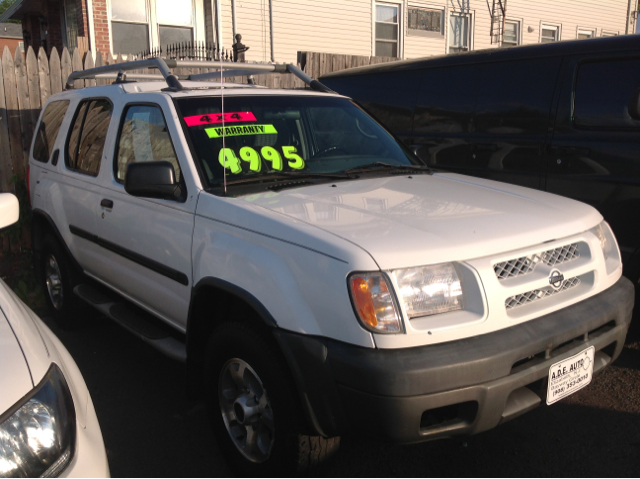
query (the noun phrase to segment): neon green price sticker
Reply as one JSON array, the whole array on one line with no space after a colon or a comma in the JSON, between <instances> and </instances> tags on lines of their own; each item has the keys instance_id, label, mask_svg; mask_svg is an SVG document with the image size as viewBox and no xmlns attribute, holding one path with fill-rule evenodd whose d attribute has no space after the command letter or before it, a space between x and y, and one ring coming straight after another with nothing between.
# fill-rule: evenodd
<instances>
[{"instance_id":1,"label":"neon green price sticker","mask_svg":"<svg viewBox=\"0 0 640 479\"><path fill-rule=\"evenodd\" d=\"M243 147L237 152L231 148L222 148L219 153L219 163L227 169L233 174L239 174L245 171L261 172L262 168L263 160L271 164L270 170L282 171L286 161L286 165L293 170L301 170L305 168L305 162L303 158L297 154L297 149L293 146L285 146L281 147L281 151L271 146L266 146L261 148L259 153L254 149L250 147ZM243 169L243 165L247 165L248 167Z\"/></svg>"},{"instance_id":2,"label":"neon green price sticker","mask_svg":"<svg viewBox=\"0 0 640 479\"><path fill-rule=\"evenodd\" d=\"M226 137L253 135L277 134L278 133L276 129L273 125L266 124L262 125L233 126L206 128L205 131L210 139Z\"/></svg>"}]
</instances>

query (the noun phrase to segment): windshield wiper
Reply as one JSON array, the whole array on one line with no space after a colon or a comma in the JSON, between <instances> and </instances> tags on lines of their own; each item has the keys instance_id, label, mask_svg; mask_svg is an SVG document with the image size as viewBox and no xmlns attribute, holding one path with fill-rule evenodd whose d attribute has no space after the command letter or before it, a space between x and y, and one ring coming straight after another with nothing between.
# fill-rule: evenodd
<instances>
[{"instance_id":1,"label":"windshield wiper","mask_svg":"<svg viewBox=\"0 0 640 479\"><path fill-rule=\"evenodd\" d=\"M425 165L412 165L392 164L381 162L376 162L371 164L347 169L342 171L342 173L351 173L369 171L374 171L380 169L407 170L426 171L432 171L429 167Z\"/></svg>"},{"instance_id":2,"label":"windshield wiper","mask_svg":"<svg viewBox=\"0 0 640 479\"><path fill-rule=\"evenodd\" d=\"M303 178L317 178L340 179L352 179L357 178L346 172L333 173L290 172L292 171L282 171L280 172L263 174L235 180L228 180L226 184L229 185L246 184L264 182L271 182L289 179L293 177L302 179ZM221 183L215 186L222 186L222 183Z\"/></svg>"}]
</instances>

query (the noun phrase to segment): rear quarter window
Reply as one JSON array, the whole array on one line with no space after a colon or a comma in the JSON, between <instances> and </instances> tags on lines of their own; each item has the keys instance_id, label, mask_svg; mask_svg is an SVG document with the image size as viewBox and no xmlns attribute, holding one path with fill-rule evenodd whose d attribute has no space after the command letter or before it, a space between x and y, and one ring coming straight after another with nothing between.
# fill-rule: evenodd
<instances>
[{"instance_id":1,"label":"rear quarter window","mask_svg":"<svg viewBox=\"0 0 640 479\"><path fill-rule=\"evenodd\" d=\"M51 102L46 108L43 114L38 128L36 132L35 141L33 149L33 158L37 161L45 163L48 162L53 150L54 145L69 104L69 100Z\"/></svg>"}]
</instances>

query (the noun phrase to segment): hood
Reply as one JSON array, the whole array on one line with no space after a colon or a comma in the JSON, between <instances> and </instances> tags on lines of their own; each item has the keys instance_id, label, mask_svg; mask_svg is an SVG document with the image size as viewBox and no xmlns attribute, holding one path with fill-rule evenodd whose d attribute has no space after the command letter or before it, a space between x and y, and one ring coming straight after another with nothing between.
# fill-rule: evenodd
<instances>
[{"instance_id":1,"label":"hood","mask_svg":"<svg viewBox=\"0 0 640 479\"><path fill-rule=\"evenodd\" d=\"M29 392L34 387L27 364L19 343L4 314L0 313L0 416Z\"/></svg>"},{"instance_id":2,"label":"hood","mask_svg":"<svg viewBox=\"0 0 640 479\"><path fill-rule=\"evenodd\" d=\"M41 380L51 364L50 354L34 320L35 315L15 294L4 282L0 280L0 392L0 414L24 396Z\"/></svg>"},{"instance_id":3,"label":"hood","mask_svg":"<svg viewBox=\"0 0 640 479\"><path fill-rule=\"evenodd\" d=\"M601 215L590 206L559 196L527 188L449 173L440 173L432 175L420 174L339 182L289 190L257 199L254 204L315 226L360 246L369 253L383 270L451 261L461 261L505 252L561 238L587 230L602 221Z\"/></svg>"}]
</instances>

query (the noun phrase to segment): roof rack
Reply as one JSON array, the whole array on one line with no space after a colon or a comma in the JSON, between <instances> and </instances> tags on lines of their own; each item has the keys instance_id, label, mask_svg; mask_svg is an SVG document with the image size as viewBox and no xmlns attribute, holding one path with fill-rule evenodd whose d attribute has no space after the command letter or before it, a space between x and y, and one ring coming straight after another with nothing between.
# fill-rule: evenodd
<instances>
[{"instance_id":1,"label":"roof rack","mask_svg":"<svg viewBox=\"0 0 640 479\"><path fill-rule=\"evenodd\" d=\"M109 78L115 73L119 82L126 79L125 72L147 68L155 68L159 70L161 75L134 73L127 76L132 79L165 80L170 91L177 91L186 90L179 80L188 80L195 81L219 78L221 68L223 77L276 73L290 73L299 78L313 90L331 93L334 92L318 81L313 79L294 64L260 64L225 62L186 60L177 60L157 58L152 58L103 66L74 72L67 78L66 89L74 89L74 80ZM219 70L214 72L186 75L174 75L170 68L206 68Z\"/></svg>"}]
</instances>

